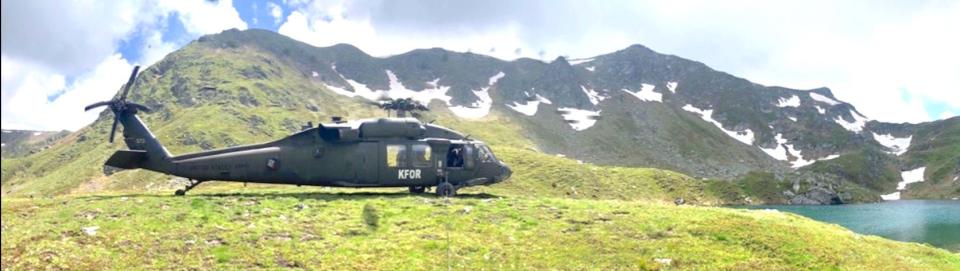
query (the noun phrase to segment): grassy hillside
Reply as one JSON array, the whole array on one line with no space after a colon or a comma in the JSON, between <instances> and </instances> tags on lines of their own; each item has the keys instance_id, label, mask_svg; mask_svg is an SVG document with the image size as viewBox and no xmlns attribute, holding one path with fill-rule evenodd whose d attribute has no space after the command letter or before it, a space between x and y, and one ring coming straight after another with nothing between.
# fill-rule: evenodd
<instances>
[{"instance_id":1,"label":"grassy hillside","mask_svg":"<svg viewBox=\"0 0 960 271\"><path fill-rule=\"evenodd\" d=\"M904 197L909 198L936 198L947 199L960 196L960 117L955 117L944 121L923 125L918 129L917 134L914 138L914 144L904 156L906 161L904 166L906 170L922 166L926 166L925 175L926 181L909 185Z\"/></svg>"},{"instance_id":2,"label":"grassy hillside","mask_svg":"<svg viewBox=\"0 0 960 271\"><path fill-rule=\"evenodd\" d=\"M505 194L478 193L468 197L447 200L392 191L361 192L357 190L248 187L207 188L185 197L150 194L68 196L43 199L2 199L2 267L18 270L41 269L228 269L291 268L368 270L389 269L574 269L683 270L706 269L790 270L805 269L883 270L948 270L960 268L960 255L923 245L892 241L877 237L855 234L846 229L786 213L648 203L635 201L518 197Z\"/></svg>"}]
</instances>

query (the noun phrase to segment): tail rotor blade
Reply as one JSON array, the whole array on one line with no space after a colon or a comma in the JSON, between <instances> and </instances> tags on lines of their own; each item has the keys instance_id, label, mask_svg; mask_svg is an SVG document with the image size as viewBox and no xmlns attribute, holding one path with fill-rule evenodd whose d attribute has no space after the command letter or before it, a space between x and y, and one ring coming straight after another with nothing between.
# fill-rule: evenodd
<instances>
[{"instance_id":1,"label":"tail rotor blade","mask_svg":"<svg viewBox=\"0 0 960 271\"><path fill-rule=\"evenodd\" d=\"M133 102L126 102L126 106L129 108L135 109L138 112L150 113L152 110L148 107L142 104L137 103Z\"/></svg>"},{"instance_id":2,"label":"tail rotor blade","mask_svg":"<svg viewBox=\"0 0 960 271\"><path fill-rule=\"evenodd\" d=\"M115 134L119 121L119 116L115 116L114 121L112 125L111 131L109 139L110 144L111 143L113 143Z\"/></svg>"},{"instance_id":3,"label":"tail rotor blade","mask_svg":"<svg viewBox=\"0 0 960 271\"><path fill-rule=\"evenodd\" d=\"M102 106L107 106L112 102L108 101L102 101L86 106L84 109L84 111L88 111L94 108Z\"/></svg>"},{"instance_id":4,"label":"tail rotor blade","mask_svg":"<svg viewBox=\"0 0 960 271\"><path fill-rule=\"evenodd\" d=\"M127 83L125 84L124 89L121 95L120 100L125 100L130 89L135 81L140 66L139 65L134 67L133 71L130 76Z\"/></svg>"}]
</instances>

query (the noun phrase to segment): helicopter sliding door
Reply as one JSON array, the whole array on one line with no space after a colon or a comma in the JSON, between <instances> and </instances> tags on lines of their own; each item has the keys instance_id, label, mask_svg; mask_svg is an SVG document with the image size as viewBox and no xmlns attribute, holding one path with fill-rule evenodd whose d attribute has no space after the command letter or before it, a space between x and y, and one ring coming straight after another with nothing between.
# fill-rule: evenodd
<instances>
[{"instance_id":1,"label":"helicopter sliding door","mask_svg":"<svg viewBox=\"0 0 960 271\"><path fill-rule=\"evenodd\" d=\"M449 181L455 184L470 178L474 175L473 172L476 166L475 151L472 144L450 144L446 154L446 160L445 167Z\"/></svg>"}]
</instances>

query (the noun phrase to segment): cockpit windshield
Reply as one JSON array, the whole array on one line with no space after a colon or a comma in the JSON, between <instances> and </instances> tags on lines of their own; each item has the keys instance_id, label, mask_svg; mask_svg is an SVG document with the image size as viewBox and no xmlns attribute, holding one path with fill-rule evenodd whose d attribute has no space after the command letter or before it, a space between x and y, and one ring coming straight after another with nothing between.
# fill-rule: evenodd
<instances>
[{"instance_id":1,"label":"cockpit windshield","mask_svg":"<svg viewBox=\"0 0 960 271\"><path fill-rule=\"evenodd\" d=\"M496 161L497 161L496 158L493 153L487 145L483 144L476 144L478 151L480 161L484 163L492 163Z\"/></svg>"}]
</instances>

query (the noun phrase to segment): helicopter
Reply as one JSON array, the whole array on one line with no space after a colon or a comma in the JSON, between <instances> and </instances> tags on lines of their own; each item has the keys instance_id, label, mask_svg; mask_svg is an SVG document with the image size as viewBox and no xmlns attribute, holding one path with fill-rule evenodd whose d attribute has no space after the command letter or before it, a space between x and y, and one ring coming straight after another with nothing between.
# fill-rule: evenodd
<instances>
[{"instance_id":1,"label":"helicopter","mask_svg":"<svg viewBox=\"0 0 960 271\"><path fill-rule=\"evenodd\" d=\"M169 153L137 115L138 112L150 113L151 109L144 105L127 100L127 95L136 82L139 66L136 66L120 94L111 100L98 102L85 107L86 111L105 105L115 115L108 142L113 143L118 124L123 126L123 140L129 149L116 151L104 165L121 169L144 169L185 178L190 181L184 188L176 190L175 195L182 196L201 183L212 181L342 187L408 187L411 193L419 194L434 186L437 196L448 197L456 195L458 189L469 186L494 184L509 179L513 171L506 164L498 159L487 145L446 127L404 117L406 111L429 110L424 106L406 99L378 103L381 108L397 111L398 118L381 118L347 121L340 117L332 117L332 123L320 123L315 127L310 123L301 130L283 138L269 142L210 150L174 156Z\"/></svg>"}]
</instances>

